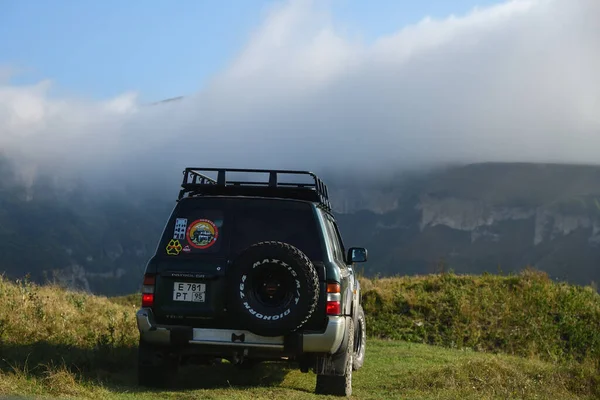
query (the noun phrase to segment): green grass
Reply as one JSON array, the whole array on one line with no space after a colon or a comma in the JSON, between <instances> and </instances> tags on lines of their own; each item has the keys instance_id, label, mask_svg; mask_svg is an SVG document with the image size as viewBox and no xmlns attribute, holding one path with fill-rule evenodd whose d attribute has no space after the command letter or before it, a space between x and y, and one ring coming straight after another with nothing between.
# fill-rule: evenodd
<instances>
[{"instance_id":1,"label":"green grass","mask_svg":"<svg viewBox=\"0 0 600 400\"><path fill-rule=\"evenodd\" d=\"M439 348L432 346L395 341L369 340L365 367L353 375L353 399L448 399L465 398L469 399L516 398L539 399L592 399L600 395L598 377L591 371L586 371L577 366L561 366L515 357ZM63 368L48 368L38 373L28 372L3 372L0 376L0 395L46 395L56 398L139 399L143 398L214 399L311 399L324 398L312 394L315 380L314 373L305 374L271 363L258 367L253 371L240 374L232 365L226 363L216 367L186 367L171 391L154 391L136 387L134 369L126 368L102 373L95 378L78 375Z\"/></svg>"},{"instance_id":2,"label":"green grass","mask_svg":"<svg viewBox=\"0 0 600 400\"><path fill-rule=\"evenodd\" d=\"M517 277L458 277L449 275L415 278L398 278L374 281L363 280L370 333L374 336L404 335L399 338L425 342L430 340L446 347L369 337L365 365L353 378L355 399L456 399L518 398L529 399L590 399L600 397L600 377L597 364L591 357L596 350L590 349L582 357L542 356L543 345L532 346L526 338L534 332L543 339L547 334L533 328L534 323L543 322L548 303L554 307L558 298L565 309L561 315L576 333L585 308L594 317L594 296L585 289L563 287L528 275ZM38 286L22 281L14 283L0 278L0 396L21 395L43 398L104 398L263 399L279 398L296 399L324 398L313 395L315 376L270 363L242 373L228 363L211 367L184 367L176 387L166 392L147 390L135 384L135 368L137 333L133 316L139 300L137 295L111 299L63 290L55 286ZM476 325L495 329L497 338L505 334L501 328L510 322L520 334L513 337L526 357L472 350L492 350L482 346L450 346L448 341L459 329L456 321L461 321L469 314ZM487 325L482 321L501 321L509 310L518 311L513 304L520 296L522 305L521 316L527 314L527 324L513 321ZM575 355L596 335L597 325L587 325L587 335L572 336L571 347ZM500 289L499 282L513 282L511 290L521 293L508 298ZM548 299L544 302L527 290L542 284ZM503 303L502 311L476 307ZM455 318L446 318L455 309L462 310ZM465 299L454 292L463 293L471 302L466 309ZM480 343L492 343L483 335L478 335ZM453 302L448 292L458 296ZM534 310L533 303L541 306Z\"/></svg>"},{"instance_id":3,"label":"green grass","mask_svg":"<svg viewBox=\"0 0 600 400\"><path fill-rule=\"evenodd\" d=\"M466 348L490 352L498 352L555 362L570 361L597 363L600 357L600 296L594 288L553 282L546 274L531 270L526 270L518 275L510 276L486 275L480 276L447 274L423 276L362 280L364 306L367 319L368 332L371 336L429 344L459 349Z\"/></svg>"}]
</instances>

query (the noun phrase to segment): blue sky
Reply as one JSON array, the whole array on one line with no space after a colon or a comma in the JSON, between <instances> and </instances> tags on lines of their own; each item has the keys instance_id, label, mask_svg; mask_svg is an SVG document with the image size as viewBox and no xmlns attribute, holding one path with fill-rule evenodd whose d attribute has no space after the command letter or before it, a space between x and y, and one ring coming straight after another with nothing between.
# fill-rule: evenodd
<instances>
[{"instance_id":1,"label":"blue sky","mask_svg":"<svg viewBox=\"0 0 600 400\"><path fill-rule=\"evenodd\" d=\"M224 67L243 47L253 29L259 26L269 6L278 2L263 0L213 1L189 0L168 1L150 0L114 0L92 1L70 0L51 1L37 0L0 0L0 66L14 68L18 73L11 81L16 84L37 82L42 79L53 79L59 93L98 98L108 98L130 90L138 92L142 101L155 101L197 91L208 78ZM367 41L395 31L426 16L444 17L450 14L462 14L477 6L484 6L500 2L496 0L380 0L376 2L353 0L331 0L332 18L354 33L359 33Z\"/></svg>"}]
</instances>

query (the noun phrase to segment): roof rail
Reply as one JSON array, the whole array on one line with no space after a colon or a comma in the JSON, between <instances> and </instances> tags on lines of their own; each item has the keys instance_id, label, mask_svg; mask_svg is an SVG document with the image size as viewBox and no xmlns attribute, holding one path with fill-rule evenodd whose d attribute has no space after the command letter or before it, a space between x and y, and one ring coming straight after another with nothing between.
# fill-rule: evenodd
<instances>
[{"instance_id":1,"label":"roof rail","mask_svg":"<svg viewBox=\"0 0 600 400\"><path fill-rule=\"evenodd\" d=\"M329 200L327 187L325 183L313 173L308 171L286 170L254 169L224 168L195 168L187 167L183 172L183 179L180 192L178 197L178 201L185 197L209 195L246 196L261 197L271 197L295 199L316 202L327 211L331 211L331 204ZM232 173L259 174L268 174L268 181L244 181L227 179ZM282 175L294 175L312 178L310 182L305 183L282 181ZM216 178L208 176L209 172L216 173Z\"/></svg>"}]
</instances>

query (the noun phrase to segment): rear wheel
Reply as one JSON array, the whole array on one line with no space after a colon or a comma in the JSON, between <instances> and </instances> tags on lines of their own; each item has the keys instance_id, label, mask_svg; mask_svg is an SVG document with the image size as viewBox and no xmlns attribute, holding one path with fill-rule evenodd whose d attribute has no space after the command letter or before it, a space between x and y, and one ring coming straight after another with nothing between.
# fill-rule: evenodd
<instances>
[{"instance_id":1,"label":"rear wheel","mask_svg":"<svg viewBox=\"0 0 600 400\"><path fill-rule=\"evenodd\" d=\"M267 336L280 336L297 330L309 319L315 309L319 295L319 285L317 272L312 263L304 253L295 247L285 243L271 241L254 244L244 251L237 257L229 271L230 309L247 329L258 335Z\"/></svg>"},{"instance_id":2,"label":"rear wheel","mask_svg":"<svg viewBox=\"0 0 600 400\"><path fill-rule=\"evenodd\" d=\"M335 354L330 357L325 363L333 366L333 371L320 371L317 375L315 393L323 395L344 396L349 397L352 393L352 378L353 366L354 344L354 324L351 318L349 318L348 328L341 349Z\"/></svg>"},{"instance_id":3,"label":"rear wheel","mask_svg":"<svg viewBox=\"0 0 600 400\"><path fill-rule=\"evenodd\" d=\"M354 349L353 370L359 370L363 365L365 356L366 346L366 323L364 311L361 304L359 305L355 323L355 338Z\"/></svg>"},{"instance_id":4,"label":"rear wheel","mask_svg":"<svg viewBox=\"0 0 600 400\"><path fill-rule=\"evenodd\" d=\"M166 348L146 343L140 340L138 350L138 384L141 386L156 388L166 388L172 385L179 365L178 358L170 352Z\"/></svg>"}]
</instances>

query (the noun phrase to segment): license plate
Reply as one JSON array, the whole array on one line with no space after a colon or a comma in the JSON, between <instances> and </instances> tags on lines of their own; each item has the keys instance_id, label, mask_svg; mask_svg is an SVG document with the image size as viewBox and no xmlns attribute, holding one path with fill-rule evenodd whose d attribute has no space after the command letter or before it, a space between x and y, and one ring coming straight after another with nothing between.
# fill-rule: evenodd
<instances>
[{"instance_id":1,"label":"license plate","mask_svg":"<svg viewBox=\"0 0 600 400\"><path fill-rule=\"evenodd\" d=\"M198 302L205 302L206 285L202 283L174 282L173 299L175 301Z\"/></svg>"}]
</instances>

